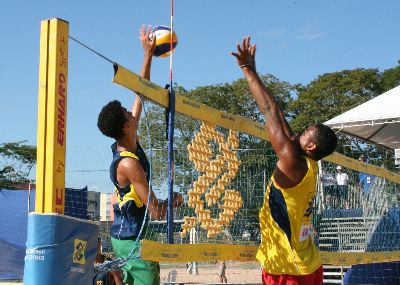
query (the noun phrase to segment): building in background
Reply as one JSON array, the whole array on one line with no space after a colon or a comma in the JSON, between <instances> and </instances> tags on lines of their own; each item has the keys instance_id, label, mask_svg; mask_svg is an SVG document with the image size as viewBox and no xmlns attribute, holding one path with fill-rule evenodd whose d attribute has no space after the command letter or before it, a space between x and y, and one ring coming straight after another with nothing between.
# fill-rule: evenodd
<instances>
[{"instance_id":1,"label":"building in background","mask_svg":"<svg viewBox=\"0 0 400 285\"><path fill-rule=\"evenodd\" d=\"M88 191L87 198L87 211L88 219L94 221L99 221L101 217L100 211L101 207L100 209L101 198L100 198L102 193L94 191Z\"/></svg>"},{"instance_id":2,"label":"building in background","mask_svg":"<svg viewBox=\"0 0 400 285\"><path fill-rule=\"evenodd\" d=\"M81 219L89 219L88 216L88 194L87 187L85 187L80 189L70 188L65 188L65 206L64 213L65 215Z\"/></svg>"},{"instance_id":3,"label":"building in background","mask_svg":"<svg viewBox=\"0 0 400 285\"><path fill-rule=\"evenodd\" d=\"M104 253L108 253L112 252L112 247L110 233L110 228L112 224L114 217L113 207L112 205L118 201L116 193L100 193L100 205L99 209L100 213L100 218L99 231L102 238L102 250Z\"/></svg>"},{"instance_id":4,"label":"building in background","mask_svg":"<svg viewBox=\"0 0 400 285\"><path fill-rule=\"evenodd\" d=\"M100 221L103 222L112 221L113 219L112 200L111 196L116 194L110 193L100 193Z\"/></svg>"}]
</instances>

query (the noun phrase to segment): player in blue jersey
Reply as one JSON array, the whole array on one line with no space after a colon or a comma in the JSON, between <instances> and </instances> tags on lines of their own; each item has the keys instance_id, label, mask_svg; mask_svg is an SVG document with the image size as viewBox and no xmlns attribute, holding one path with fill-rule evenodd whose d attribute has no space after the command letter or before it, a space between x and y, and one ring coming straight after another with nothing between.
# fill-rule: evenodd
<instances>
[{"instance_id":1,"label":"player in blue jersey","mask_svg":"<svg viewBox=\"0 0 400 285\"><path fill-rule=\"evenodd\" d=\"M150 216L154 219L162 219L166 216L167 201L160 202L149 187L149 163L138 141L137 133L142 106L139 96L136 96L130 112L117 101L112 101L102 108L98 118L98 127L103 134L114 139L116 143L112 144L113 159L110 168L110 176L118 194L119 202L114 205L114 222L111 228L112 243L117 258L128 256L144 222L146 226L149 219L145 219L145 210L147 205ZM130 285L134 284L153 285L160 283L160 269L158 263L139 259L128 260L123 268L125 275L124 282ZM141 27L140 38L144 51L144 60L141 71L141 76L149 80L152 59L155 48L155 38L149 39L150 28ZM180 206L183 202L183 196L174 192L173 201L174 208ZM135 248L135 255L139 255L139 248Z\"/></svg>"}]
</instances>

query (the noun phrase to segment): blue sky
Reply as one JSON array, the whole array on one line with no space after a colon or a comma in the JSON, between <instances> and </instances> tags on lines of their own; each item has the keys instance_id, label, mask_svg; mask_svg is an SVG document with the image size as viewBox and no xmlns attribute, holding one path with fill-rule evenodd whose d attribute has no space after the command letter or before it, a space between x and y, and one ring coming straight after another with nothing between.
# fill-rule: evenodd
<instances>
[{"instance_id":1,"label":"blue sky","mask_svg":"<svg viewBox=\"0 0 400 285\"><path fill-rule=\"evenodd\" d=\"M385 69L395 66L400 58L400 22L399 18L400 2L396 0L309 0L305 1L229 0L175 0L175 16L174 23L179 42L174 57L174 81L188 90L200 86L234 81L242 76L233 57L228 54L235 49L235 45L244 35L250 35L257 46L257 68L260 73L270 73L291 83L307 83L324 73L359 67ZM142 57L142 50L138 37L141 24L170 25L169 0L137 1L71 1L29 0L2 1L0 23L0 97L0 142L27 140L31 144L36 144L38 77L40 20L58 17L70 22L70 34L113 60L139 73ZM130 106L133 96L131 92L111 83L113 72L111 64L71 41L69 51L69 63L67 141L69 147L94 149L100 152L107 152L111 141L100 134L96 126L97 115L102 106L110 100L119 99L126 106ZM169 59L154 59L151 80L163 87L169 80Z\"/></svg>"}]
</instances>

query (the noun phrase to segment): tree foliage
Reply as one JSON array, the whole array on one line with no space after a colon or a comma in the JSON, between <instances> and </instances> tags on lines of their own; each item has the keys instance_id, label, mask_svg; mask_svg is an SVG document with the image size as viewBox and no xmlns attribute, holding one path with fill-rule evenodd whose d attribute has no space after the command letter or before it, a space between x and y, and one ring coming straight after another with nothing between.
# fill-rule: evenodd
<instances>
[{"instance_id":1,"label":"tree foliage","mask_svg":"<svg viewBox=\"0 0 400 285\"><path fill-rule=\"evenodd\" d=\"M319 76L308 84L304 85L282 81L270 74L261 75L261 79L274 95L289 121L294 131L298 132L308 125L326 121L388 90L400 85L400 65L381 72L376 69L362 69L346 70L324 74ZM250 93L249 87L244 79L239 79L231 83L219 84L198 87L192 90L187 90L181 86L174 86L175 92L222 111L242 116L263 123L264 119ZM166 112L164 108L149 102L145 102L146 116L143 116L139 130L140 142L145 149L149 149L149 141L153 150L153 174L153 183L160 187L166 184L166 173L167 163ZM0 143L0 188L9 188L19 184L28 182L29 173L36 162L36 147L27 145L23 142ZM187 160L187 146L199 130L201 122L180 114L176 114L174 142L175 153L175 185L185 193L190 187L193 181L198 175L192 163ZM370 161L377 165L383 165L390 170L394 168L392 151L374 146L354 138L340 135L339 145L337 151L354 158L361 152L368 154ZM261 193L253 193L262 196L264 191L261 179L254 182L254 173L258 171L257 167L264 167L272 171L271 160L263 161L258 157L248 156L245 174L241 173L241 179L248 181ZM263 150L263 155L272 154L265 149L270 150L270 145L267 141L239 132L240 149L256 149ZM258 226L257 215L259 205L255 205L250 196L245 202L244 208L249 210L240 220L255 219L243 226L252 233L257 233ZM248 189L239 189L245 198L249 194ZM219 127L219 131L227 132Z\"/></svg>"},{"instance_id":2,"label":"tree foliage","mask_svg":"<svg viewBox=\"0 0 400 285\"><path fill-rule=\"evenodd\" d=\"M174 86L175 92L179 94L192 99L216 109L255 120L262 123L264 119L250 93L249 87L244 79L240 79L230 83L220 84L198 87L189 91L178 85ZM177 184L184 185L190 184L192 177L196 175L191 162L187 161L187 146L199 130L201 122L190 117L182 115L177 113L175 117L175 124L174 147L177 151L175 151L175 177ZM160 149L159 152L163 154L165 160L167 147L166 136L166 123L165 110L157 105L145 103L148 109L147 116L148 122L151 127L151 141L153 149ZM280 105L284 110L291 100L291 93L296 89L287 82L281 81L275 77L269 74L260 76L262 80L275 95ZM239 133L240 144L239 148L246 149L262 149L269 148L270 144L266 141L260 139L243 133ZM147 140L145 138L147 134L145 120L141 120L141 125L139 129L142 144L147 146ZM161 171L166 173L166 161L157 160L157 165L155 165L154 173ZM159 185L164 180L160 177L155 177L154 182ZM227 130L219 128L220 132L227 134Z\"/></svg>"},{"instance_id":3,"label":"tree foliage","mask_svg":"<svg viewBox=\"0 0 400 285\"><path fill-rule=\"evenodd\" d=\"M19 141L17 142L12 142L4 143L0 144L0 155L1 159L0 166L0 188L12 188L20 184L26 184L29 180L28 176L29 176L31 170L36 163L36 147L34 146L27 145L25 141Z\"/></svg>"},{"instance_id":4,"label":"tree foliage","mask_svg":"<svg viewBox=\"0 0 400 285\"><path fill-rule=\"evenodd\" d=\"M291 119L291 126L295 131L299 131L309 125L320 122L324 122L365 102L379 95L388 90L393 88L400 83L400 67L396 67L380 72L376 69L358 69L329 73L320 76L305 86L297 86L298 93L297 98L289 104L289 111ZM393 151L377 146L369 144L356 138L342 135L339 132L339 140L337 151L351 157L355 158L361 153L367 154L370 162L380 166L383 165L389 169L394 169L393 158Z\"/></svg>"},{"instance_id":5,"label":"tree foliage","mask_svg":"<svg viewBox=\"0 0 400 285\"><path fill-rule=\"evenodd\" d=\"M262 81L272 92L282 108L294 131L298 132L307 126L319 122L324 122L369 100L400 84L400 67L398 66L381 72L377 69L362 69L346 70L324 74L318 77L307 85L293 84L282 81L269 74L261 76ZM263 123L264 119L257 106L244 79L240 79L231 83L219 84L198 87L192 90L187 90L179 85L174 87L175 91L181 95L188 97L219 110L238 115ZM248 199L249 189L245 187L239 187L244 201L243 207L248 210L241 213L233 223L240 228L256 235L258 228L257 207L252 198L258 196L262 197L264 189L258 180L254 181L254 174L261 168L273 170L271 163L273 153L268 142L243 133L239 133L240 149L259 149L263 155L271 155L268 161L264 161L258 156L255 160L250 156L242 156L242 167L246 166L246 170L241 172L241 180L250 181L255 188L250 192L252 196ZM175 153L174 169L175 173L175 187L185 193L189 190L193 181L202 173L197 173L193 165L187 158L187 146L199 130L201 122L180 114L176 114L174 143ZM339 133L339 143L337 151L350 157L357 158L360 153L368 154L370 164L383 165L390 170L394 170L393 155L391 151ZM154 173L166 173L167 161L166 120L164 108L154 105L149 105L148 119L151 130L151 139L153 148L159 148L157 162L153 163ZM156 185L166 185L166 174L153 177ZM141 134L145 133L144 126L140 126ZM241 232L234 233L229 234L240 236ZM226 134L227 130L217 128ZM246 221L246 225L241 225L242 221Z\"/></svg>"},{"instance_id":6,"label":"tree foliage","mask_svg":"<svg viewBox=\"0 0 400 285\"><path fill-rule=\"evenodd\" d=\"M399 65L395 67L386 70L382 73L381 80L381 88L383 91L387 91L396 87L400 85L400 59L398 62Z\"/></svg>"},{"instance_id":7,"label":"tree foliage","mask_svg":"<svg viewBox=\"0 0 400 285\"><path fill-rule=\"evenodd\" d=\"M361 104L394 87L400 83L400 65L382 72L377 69L357 69L334 72L321 75L307 85L293 84L283 81L269 74L261 75L262 81L272 92L282 108L294 131L298 132L307 126L319 122L324 122L356 106ZM187 90L181 86L174 86L175 92L222 111L246 117L262 123L264 119L250 93L249 87L244 79L239 79L231 83L219 84L198 87L192 90ZM192 165L188 165L186 148L199 128L201 122L180 114L176 114L174 143L175 153L175 171L176 183L180 185L188 185L196 174ZM164 108L151 104L146 104L148 108L147 117L150 128L152 147L158 151L160 157L154 167L154 173L166 172L167 163L166 118ZM337 151L355 158L362 152L368 153L370 161L378 165L384 164L388 169L393 169L393 153L389 150L380 148L351 137L339 135L339 143ZM240 148L245 149L267 149L271 147L268 142L239 132ZM140 131L142 144L147 146L147 132L143 119ZM165 178L156 177L154 181L160 184L165 183ZM227 131L219 128L222 133Z\"/></svg>"},{"instance_id":8,"label":"tree foliage","mask_svg":"<svg viewBox=\"0 0 400 285\"><path fill-rule=\"evenodd\" d=\"M354 107L371 99L380 93L381 89L379 83L379 72L375 69L357 69L353 70L346 70L339 72L330 73L319 76L317 79L305 86L298 86L298 94L297 99L292 101L289 105L289 110L291 118L291 127L297 132L312 124L320 122L324 122Z\"/></svg>"}]
</instances>

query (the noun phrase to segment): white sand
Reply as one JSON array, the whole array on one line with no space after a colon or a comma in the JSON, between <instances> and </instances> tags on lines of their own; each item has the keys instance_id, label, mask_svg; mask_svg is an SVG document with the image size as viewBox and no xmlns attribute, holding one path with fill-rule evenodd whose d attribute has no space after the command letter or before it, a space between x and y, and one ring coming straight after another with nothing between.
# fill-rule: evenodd
<instances>
[{"instance_id":1,"label":"white sand","mask_svg":"<svg viewBox=\"0 0 400 285\"><path fill-rule=\"evenodd\" d=\"M198 264L198 275L190 274L186 272L186 268L181 264L179 264L174 267L169 264L161 264L161 283L168 281L168 276L170 275L172 279L171 281L179 282L208 283L219 283L218 268L216 264ZM247 263L231 262L227 261L226 275L228 283L242 284L261 284L261 271L258 263Z\"/></svg>"}]
</instances>

